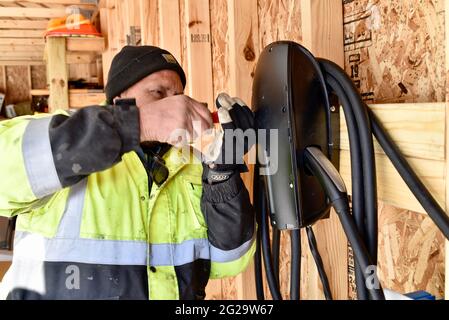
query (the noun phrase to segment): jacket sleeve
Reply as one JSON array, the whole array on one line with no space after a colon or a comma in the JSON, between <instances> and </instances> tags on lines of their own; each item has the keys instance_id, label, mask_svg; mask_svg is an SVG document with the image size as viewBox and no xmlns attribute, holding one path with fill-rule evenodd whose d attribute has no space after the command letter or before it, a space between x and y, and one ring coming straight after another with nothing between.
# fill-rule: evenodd
<instances>
[{"instance_id":1,"label":"jacket sleeve","mask_svg":"<svg viewBox=\"0 0 449 320\"><path fill-rule=\"evenodd\" d=\"M9 217L26 212L46 199L57 191L75 184L91 173L103 170L120 161L123 154L134 149L139 146L140 134L138 109L134 106L92 106L81 109L70 116L63 114L44 115L20 117L0 122L0 174L2 178L0 182L0 215Z\"/></svg>"},{"instance_id":2,"label":"jacket sleeve","mask_svg":"<svg viewBox=\"0 0 449 320\"><path fill-rule=\"evenodd\" d=\"M201 202L202 211L205 216L208 227L208 236L210 245L211 263L211 269L210 278L220 278L237 275L246 269L254 254L255 250L255 237L256 231L255 212L250 200L249 194L239 174L235 172L229 180L221 183L210 185L203 178L203 192Z\"/></svg>"}]
</instances>

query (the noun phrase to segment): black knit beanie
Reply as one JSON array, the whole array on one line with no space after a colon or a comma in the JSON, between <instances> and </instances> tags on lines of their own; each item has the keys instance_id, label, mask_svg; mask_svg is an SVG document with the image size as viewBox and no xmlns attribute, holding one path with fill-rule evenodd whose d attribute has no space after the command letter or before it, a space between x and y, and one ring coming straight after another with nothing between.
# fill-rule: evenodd
<instances>
[{"instance_id":1,"label":"black knit beanie","mask_svg":"<svg viewBox=\"0 0 449 320\"><path fill-rule=\"evenodd\" d=\"M108 77L107 84L105 90L107 102L112 103L114 98L118 96L124 91L142 79L155 72L163 70L174 70L180 77L183 87L185 87L186 81L186 77L182 68L173 56L167 50L152 46L126 46L113 58Z\"/></svg>"}]
</instances>

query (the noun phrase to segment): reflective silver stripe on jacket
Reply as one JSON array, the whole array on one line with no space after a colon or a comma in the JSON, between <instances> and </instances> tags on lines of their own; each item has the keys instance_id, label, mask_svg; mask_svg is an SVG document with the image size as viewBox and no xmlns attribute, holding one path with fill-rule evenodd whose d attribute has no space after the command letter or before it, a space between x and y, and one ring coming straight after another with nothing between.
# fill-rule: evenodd
<instances>
[{"instance_id":1,"label":"reflective silver stripe on jacket","mask_svg":"<svg viewBox=\"0 0 449 320\"><path fill-rule=\"evenodd\" d=\"M32 190L37 199L54 193L62 188L55 166L49 136L49 127L52 117L44 117L46 118L33 119L29 122L25 130L22 142L22 152L25 166L29 182Z\"/></svg>"},{"instance_id":2,"label":"reflective silver stripe on jacket","mask_svg":"<svg viewBox=\"0 0 449 320\"><path fill-rule=\"evenodd\" d=\"M254 241L254 237L233 250L222 250L211 245L207 239L190 239L181 243L165 244L149 244L144 241L105 240L80 238L80 230L87 186L87 177L71 188L64 213L59 225L55 238L46 238L40 235L26 232L17 232L15 242L15 256L43 261L60 262L74 262L96 264L119 265L139 265L144 266L148 264L147 259L149 253L149 266L178 266L193 262L198 259L209 259L213 262L225 263L239 259L250 249Z\"/></svg>"},{"instance_id":3,"label":"reflective silver stripe on jacket","mask_svg":"<svg viewBox=\"0 0 449 320\"><path fill-rule=\"evenodd\" d=\"M57 233L54 238L46 238L40 235L26 232L16 232L14 254L18 257L29 258L35 260L57 262L74 262L96 264L119 265L147 265L147 256L148 244L144 241L124 241L91 239L79 238L80 230L84 205L85 195L87 187L87 179L84 179L71 188L64 213L59 225Z\"/></svg>"},{"instance_id":4,"label":"reflective silver stripe on jacket","mask_svg":"<svg viewBox=\"0 0 449 320\"><path fill-rule=\"evenodd\" d=\"M223 250L215 247L211 245L210 247L211 259L212 262L224 263L239 259L240 258L245 255L245 253L249 251L252 245L255 240L255 234L252 238L237 248L230 250Z\"/></svg>"}]
</instances>

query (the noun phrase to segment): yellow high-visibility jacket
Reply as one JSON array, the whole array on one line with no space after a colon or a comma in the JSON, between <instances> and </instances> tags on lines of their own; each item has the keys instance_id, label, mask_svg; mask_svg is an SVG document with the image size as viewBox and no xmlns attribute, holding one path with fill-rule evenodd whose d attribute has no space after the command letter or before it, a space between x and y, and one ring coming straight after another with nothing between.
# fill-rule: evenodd
<instances>
[{"instance_id":1,"label":"yellow high-visibility jacket","mask_svg":"<svg viewBox=\"0 0 449 320\"><path fill-rule=\"evenodd\" d=\"M254 214L247 191L237 173L227 181L216 185L209 185L202 180L203 168L202 164L186 164L177 149L172 148L162 156L170 173L168 178L161 186L151 183L145 166L138 154L138 128L135 107L94 107L84 108L71 116L63 114L17 118L0 123L0 216L18 216L15 237L13 262L0 287L0 297L11 299L203 299L208 279L237 275L246 268L255 250L255 229Z\"/></svg>"}]
</instances>

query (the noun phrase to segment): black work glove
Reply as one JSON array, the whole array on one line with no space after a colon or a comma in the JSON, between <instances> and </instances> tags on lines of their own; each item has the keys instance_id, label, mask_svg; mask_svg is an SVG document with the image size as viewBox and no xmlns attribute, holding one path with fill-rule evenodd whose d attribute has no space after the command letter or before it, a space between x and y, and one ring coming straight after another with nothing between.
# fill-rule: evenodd
<instances>
[{"instance_id":1,"label":"black work glove","mask_svg":"<svg viewBox=\"0 0 449 320\"><path fill-rule=\"evenodd\" d=\"M221 140L214 147L215 151L210 153L208 159L206 156L204 175L206 180L210 183L216 183L228 180L231 175L236 172L247 172L248 170L244 162L243 157L256 142L256 135L254 114L242 100L238 98L231 98L227 93L221 93L216 100L216 105L218 109L218 118L223 132Z\"/></svg>"}]
</instances>

